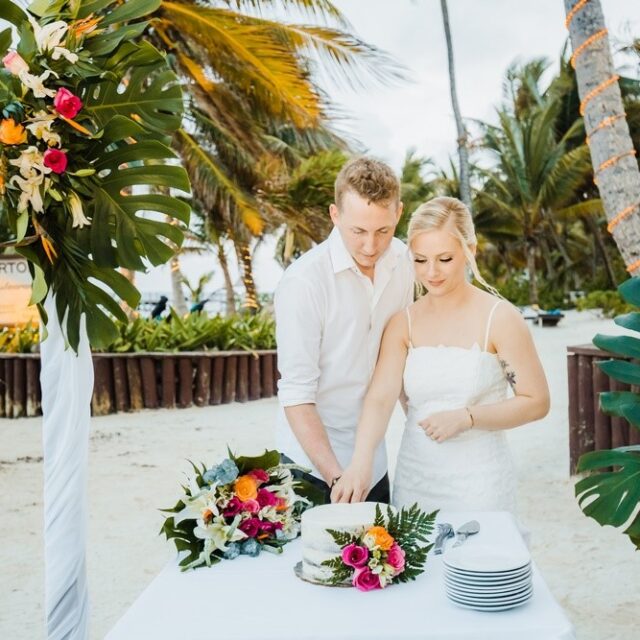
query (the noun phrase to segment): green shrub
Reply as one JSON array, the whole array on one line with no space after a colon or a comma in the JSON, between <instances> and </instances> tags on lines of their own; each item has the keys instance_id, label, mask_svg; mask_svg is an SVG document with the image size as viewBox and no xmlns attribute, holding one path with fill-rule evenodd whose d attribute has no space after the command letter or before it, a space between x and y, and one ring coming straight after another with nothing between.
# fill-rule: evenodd
<instances>
[{"instance_id":1,"label":"green shrub","mask_svg":"<svg viewBox=\"0 0 640 640\"><path fill-rule=\"evenodd\" d=\"M39 348L39 326L28 323L22 327L6 327L0 328L0 352L9 353L28 353L37 352Z\"/></svg>"},{"instance_id":2,"label":"green shrub","mask_svg":"<svg viewBox=\"0 0 640 640\"><path fill-rule=\"evenodd\" d=\"M606 317L612 317L633 311L634 307L623 300L617 290L599 290L591 292L576 302L576 306L578 310L597 309L602 309L602 314Z\"/></svg>"}]
</instances>

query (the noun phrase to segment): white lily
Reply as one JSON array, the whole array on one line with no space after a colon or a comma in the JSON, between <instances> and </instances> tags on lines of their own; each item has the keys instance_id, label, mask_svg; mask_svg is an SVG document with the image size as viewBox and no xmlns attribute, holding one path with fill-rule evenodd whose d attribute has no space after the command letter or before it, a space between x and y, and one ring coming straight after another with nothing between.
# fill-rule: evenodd
<instances>
[{"instance_id":1,"label":"white lily","mask_svg":"<svg viewBox=\"0 0 640 640\"><path fill-rule=\"evenodd\" d=\"M182 498L186 506L174 516L174 521L176 525L187 519L200 519L206 510L210 510L214 516L219 516L219 509L216 502L216 493L215 486L197 490L191 489L193 497L189 498Z\"/></svg>"},{"instance_id":2,"label":"white lily","mask_svg":"<svg viewBox=\"0 0 640 640\"><path fill-rule=\"evenodd\" d=\"M81 201L76 192L70 191L68 195L69 203L73 220L72 228L78 227L82 228L86 225L90 225L90 221L85 217L83 210Z\"/></svg>"},{"instance_id":3,"label":"white lily","mask_svg":"<svg viewBox=\"0 0 640 640\"><path fill-rule=\"evenodd\" d=\"M46 53L51 52L51 56L53 60L58 60L61 56L66 58L69 62L74 63L78 60L78 56L61 45L70 25L63 21L56 21L41 27L30 15L29 20L33 28L38 50L42 53Z\"/></svg>"},{"instance_id":4,"label":"white lily","mask_svg":"<svg viewBox=\"0 0 640 640\"><path fill-rule=\"evenodd\" d=\"M56 114L49 113L43 110L41 110L28 120L29 124L26 125L26 129L30 131L36 138L44 141L48 146L61 145L61 140L60 135L52 131L51 127L57 118Z\"/></svg>"},{"instance_id":5,"label":"white lily","mask_svg":"<svg viewBox=\"0 0 640 640\"><path fill-rule=\"evenodd\" d=\"M35 98L55 97L56 91L45 87L44 82L51 75L58 77L56 73L50 70L45 70L39 77L26 72L22 72L19 77L24 86L31 90Z\"/></svg>"},{"instance_id":6,"label":"white lily","mask_svg":"<svg viewBox=\"0 0 640 640\"><path fill-rule=\"evenodd\" d=\"M38 184L42 183L42 176L51 172L51 169L44 165L43 154L34 146L29 146L27 149L23 150L18 158L10 160L9 164L18 167L22 177L26 179L35 179L39 178Z\"/></svg>"},{"instance_id":7,"label":"white lily","mask_svg":"<svg viewBox=\"0 0 640 640\"><path fill-rule=\"evenodd\" d=\"M42 175L37 178L32 178L26 179L16 175L11 178L10 183L19 185L21 193L17 209L19 214L25 212L30 204L34 211L40 213L44 212L42 196L40 189L40 185L42 181Z\"/></svg>"},{"instance_id":8,"label":"white lily","mask_svg":"<svg viewBox=\"0 0 640 640\"><path fill-rule=\"evenodd\" d=\"M223 516L216 516L210 523L206 524L202 521L194 528L193 532L196 537L206 540L210 540L218 550L225 551L228 543L245 539L247 535L236 527L239 520L237 516L229 526Z\"/></svg>"}]
</instances>

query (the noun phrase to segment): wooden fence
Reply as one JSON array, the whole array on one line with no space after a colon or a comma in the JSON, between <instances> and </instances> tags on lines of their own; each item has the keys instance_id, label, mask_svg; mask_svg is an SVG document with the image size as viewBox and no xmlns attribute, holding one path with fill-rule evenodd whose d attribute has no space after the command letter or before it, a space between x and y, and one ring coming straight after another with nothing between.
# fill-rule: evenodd
<instances>
[{"instance_id":1,"label":"wooden fence","mask_svg":"<svg viewBox=\"0 0 640 640\"><path fill-rule=\"evenodd\" d=\"M599 407L599 393L606 391L638 391L637 387L615 381L602 372L595 363L603 360L623 358L588 345L567 347L569 405L570 473L574 474L578 460L581 455L590 451L607 449L634 444L640 444L640 431L630 426L625 419L604 414Z\"/></svg>"},{"instance_id":2,"label":"wooden fence","mask_svg":"<svg viewBox=\"0 0 640 640\"><path fill-rule=\"evenodd\" d=\"M276 351L246 352L242 351L212 352L92 354L95 380L91 406L93 416L113 413L148 409L213 405L253 400L276 396L278 375ZM15 418L41 415L40 362L40 354L0 354L0 417Z\"/></svg>"}]
</instances>

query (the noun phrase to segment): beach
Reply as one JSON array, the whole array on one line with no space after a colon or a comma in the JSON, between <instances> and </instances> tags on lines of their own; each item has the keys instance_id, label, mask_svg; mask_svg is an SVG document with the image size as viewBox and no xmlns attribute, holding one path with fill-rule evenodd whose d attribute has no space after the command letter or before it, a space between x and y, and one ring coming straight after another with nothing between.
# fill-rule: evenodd
<instances>
[{"instance_id":1,"label":"beach","mask_svg":"<svg viewBox=\"0 0 640 640\"><path fill-rule=\"evenodd\" d=\"M90 442L88 571L91 600L91 639L102 639L142 591L174 555L174 547L157 534L164 518L158 509L174 505L180 494L180 485L190 468L188 461L213 463L225 456L227 446L239 453L251 455L273 447L277 400L273 398L241 404L111 415L92 419ZM544 420L512 430L508 434L519 478L519 518L531 534L531 552L551 590L575 626L579 640L628 640L637 637L637 607L640 594L640 556L621 531L601 526L581 513L574 495L575 478L569 477L566 346L589 343L596 333L626 333L610 320L602 319L594 312L569 312L557 328L532 326L532 332L550 384L553 408ZM0 541L0 639L31 640L44 637L44 586L41 418L0 420ZM388 435L391 474L403 426L402 412L396 409Z\"/></svg>"}]
</instances>

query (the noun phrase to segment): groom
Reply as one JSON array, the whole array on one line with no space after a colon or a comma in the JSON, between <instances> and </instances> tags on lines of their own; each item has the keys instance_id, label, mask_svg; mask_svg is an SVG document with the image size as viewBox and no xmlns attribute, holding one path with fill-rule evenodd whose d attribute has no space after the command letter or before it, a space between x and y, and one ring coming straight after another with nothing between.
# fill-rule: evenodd
<instances>
[{"instance_id":1,"label":"groom","mask_svg":"<svg viewBox=\"0 0 640 640\"><path fill-rule=\"evenodd\" d=\"M281 376L278 395L280 404L277 426L277 443L285 461L292 461L311 470L305 477L323 491L326 502L330 501L331 488L350 461L354 450L356 429L365 394L376 363L383 331L391 316L413 301L413 270L406 246L393 235L402 212L399 181L388 166L374 159L363 157L349 161L338 174L335 184L335 202L329 210L334 229L326 240L309 251L287 268L274 294L278 364ZM386 451L383 443L375 454L373 486L367 500L390 502Z\"/></svg>"}]
</instances>

